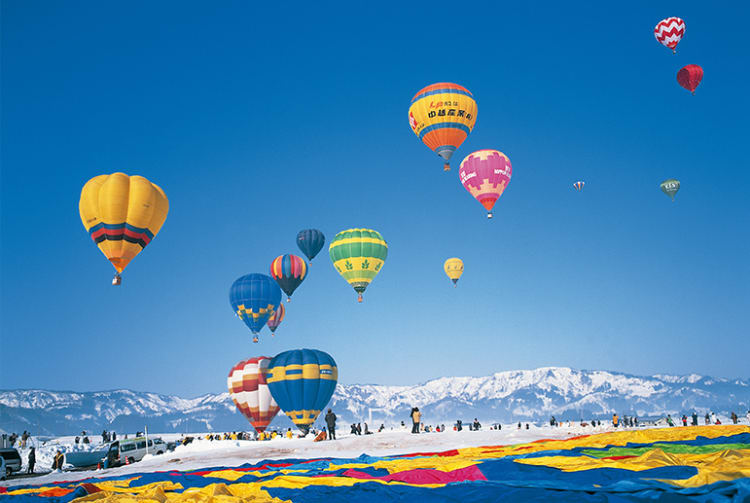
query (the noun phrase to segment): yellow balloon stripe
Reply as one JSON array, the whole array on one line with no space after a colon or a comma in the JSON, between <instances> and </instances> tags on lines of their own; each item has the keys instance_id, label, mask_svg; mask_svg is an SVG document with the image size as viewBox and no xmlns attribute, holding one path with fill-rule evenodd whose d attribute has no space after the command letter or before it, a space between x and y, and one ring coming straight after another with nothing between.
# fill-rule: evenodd
<instances>
[{"instance_id":1,"label":"yellow balloon stripe","mask_svg":"<svg viewBox=\"0 0 750 503\"><path fill-rule=\"evenodd\" d=\"M387 244L384 240L375 238L349 238L338 240L332 243L329 248L332 249L338 246L343 245L357 243L364 243L377 244L382 245L387 247Z\"/></svg>"},{"instance_id":2,"label":"yellow balloon stripe","mask_svg":"<svg viewBox=\"0 0 750 503\"><path fill-rule=\"evenodd\" d=\"M267 377L267 383L303 379L317 379L338 381L338 372L337 367L327 364L291 364L284 366L278 366L271 369ZM287 373L292 370L295 373Z\"/></svg>"}]
</instances>

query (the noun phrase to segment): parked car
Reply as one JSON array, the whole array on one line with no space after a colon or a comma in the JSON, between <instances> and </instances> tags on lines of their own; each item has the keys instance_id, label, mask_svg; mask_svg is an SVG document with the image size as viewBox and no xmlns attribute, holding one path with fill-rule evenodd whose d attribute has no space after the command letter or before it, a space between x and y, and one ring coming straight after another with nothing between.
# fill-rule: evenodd
<instances>
[{"instance_id":1,"label":"parked car","mask_svg":"<svg viewBox=\"0 0 750 503\"><path fill-rule=\"evenodd\" d=\"M0 457L2 457L4 461L5 468L4 475L9 476L14 472L18 472L21 470L22 462L21 457L18 451L14 448L4 448L0 450Z\"/></svg>"},{"instance_id":2,"label":"parked car","mask_svg":"<svg viewBox=\"0 0 750 503\"><path fill-rule=\"evenodd\" d=\"M107 466L112 467L134 462L142 460L147 453L155 455L164 454L167 450L167 444L160 438L150 438L147 444L146 437L135 437L137 438L118 440L111 443L106 458L108 461Z\"/></svg>"}]
</instances>

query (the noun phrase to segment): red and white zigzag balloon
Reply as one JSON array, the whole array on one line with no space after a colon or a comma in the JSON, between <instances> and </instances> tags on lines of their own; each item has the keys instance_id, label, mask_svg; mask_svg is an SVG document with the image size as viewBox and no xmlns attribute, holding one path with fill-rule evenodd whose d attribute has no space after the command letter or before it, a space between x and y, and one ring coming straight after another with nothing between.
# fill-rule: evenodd
<instances>
[{"instance_id":1,"label":"red and white zigzag balloon","mask_svg":"<svg viewBox=\"0 0 750 503\"><path fill-rule=\"evenodd\" d=\"M669 17L659 22L654 29L654 35L658 42L676 52L676 47L685 33L685 23L680 17Z\"/></svg>"}]
</instances>

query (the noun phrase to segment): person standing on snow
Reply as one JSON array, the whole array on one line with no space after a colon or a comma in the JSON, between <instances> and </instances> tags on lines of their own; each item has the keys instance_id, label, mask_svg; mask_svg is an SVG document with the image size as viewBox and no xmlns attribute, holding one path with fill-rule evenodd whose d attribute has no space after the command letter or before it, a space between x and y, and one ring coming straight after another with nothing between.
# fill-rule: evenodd
<instances>
[{"instance_id":1,"label":"person standing on snow","mask_svg":"<svg viewBox=\"0 0 750 503\"><path fill-rule=\"evenodd\" d=\"M733 411L731 413L731 419L733 422L733 424L738 424L738 418L737 414Z\"/></svg>"},{"instance_id":2,"label":"person standing on snow","mask_svg":"<svg viewBox=\"0 0 750 503\"><path fill-rule=\"evenodd\" d=\"M413 422L412 434L413 433L414 435L414 433L418 434L421 421L421 413L417 407L416 407L412 409L411 417Z\"/></svg>"},{"instance_id":3,"label":"person standing on snow","mask_svg":"<svg viewBox=\"0 0 750 503\"><path fill-rule=\"evenodd\" d=\"M687 426L687 416L683 414L682 418L681 418L683 425L683 426Z\"/></svg>"},{"instance_id":4,"label":"person standing on snow","mask_svg":"<svg viewBox=\"0 0 750 503\"><path fill-rule=\"evenodd\" d=\"M57 449L56 454L54 457L52 468L53 471L61 471L63 466L64 460L64 455L60 449Z\"/></svg>"},{"instance_id":5,"label":"person standing on snow","mask_svg":"<svg viewBox=\"0 0 750 503\"><path fill-rule=\"evenodd\" d=\"M711 419L708 412L707 412L704 419L705 420L705 424L707 425L711 424Z\"/></svg>"},{"instance_id":6,"label":"person standing on snow","mask_svg":"<svg viewBox=\"0 0 750 503\"><path fill-rule=\"evenodd\" d=\"M698 426L698 416L696 412L693 412L691 418L691 425L694 426Z\"/></svg>"},{"instance_id":7,"label":"person standing on snow","mask_svg":"<svg viewBox=\"0 0 750 503\"><path fill-rule=\"evenodd\" d=\"M711 412L710 417L710 423L713 424L717 424L717 418L715 413L713 412Z\"/></svg>"},{"instance_id":8,"label":"person standing on snow","mask_svg":"<svg viewBox=\"0 0 750 503\"><path fill-rule=\"evenodd\" d=\"M34 468L36 459L35 452L35 447L32 446L28 455L28 466L27 473L29 474L33 474L34 472Z\"/></svg>"},{"instance_id":9,"label":"person standing on snow","mask_svg":"<svg viewBox=\"0 0 750 503\"><path fill-rule=\"evenodd\" d=\"M336 440L335 433L335 425L337 417L332 411L333 410L329 409L325 417L325 421L328 429L328 436L330 440Z\"/></svg>"},{"instance_id":10,"label":"person standing on snow","mask_svg":"<svg viewBox=\"0 0 750 503\"><path fill-rule=\"evenodd\" d=\"M617 428L619 423L619 418L617 414L615 413L613 414L612 423L615 428Z\"/></svg>"}]
</instances>

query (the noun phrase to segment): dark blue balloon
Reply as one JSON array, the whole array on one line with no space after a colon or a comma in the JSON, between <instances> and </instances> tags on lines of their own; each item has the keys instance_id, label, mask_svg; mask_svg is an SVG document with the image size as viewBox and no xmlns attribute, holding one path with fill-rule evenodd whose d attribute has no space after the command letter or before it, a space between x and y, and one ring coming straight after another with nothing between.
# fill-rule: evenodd
<instances>
[{"instance_id":1,"label":"dark blue balloon","mask_svg":"<svg viewBox=\"0 0 750 503\"><path fill-rule=\"evenodd\" d=\"M299 232L297 236L297 243L299 248L307 257L310 262L318 254L325 244L325 236L320 230L314 229L307 229Z\"/></svg>"},{"instance_id":2,"label":"dark blue balloon","mask_svg":"<svg viewBox=\"0 0 750 503\"><path fill-rule=\"evenodd\" d=\"M241 277L235 281L230 289L229 298L233 311L240 317L256 337L253 341L257 342L257 334L278 307L281 301L281 291L277 283L269 276L257 273L253 273Z\"/></svg>"},{"instance_id":3,"label":"dark blue balloon","mask_svg":"<svg viewBox=\"0 0 750 503\"><path fill-rule=\"evenodd\" d=\"M338 373L336 362L330 355L322 351L311 349L299 349L282 352L271 360L268 367L267 381L270 392L276 402L298 428L305 434L332 397L337 383Z\"/></svg>"}]
</instances>

